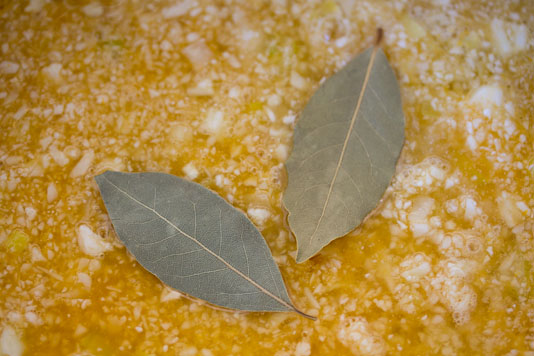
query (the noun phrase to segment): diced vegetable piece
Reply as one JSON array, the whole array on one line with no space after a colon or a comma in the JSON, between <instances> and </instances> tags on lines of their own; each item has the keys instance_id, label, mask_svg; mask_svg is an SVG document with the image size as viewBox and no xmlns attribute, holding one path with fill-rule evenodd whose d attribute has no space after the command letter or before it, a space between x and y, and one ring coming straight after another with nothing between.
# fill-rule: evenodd
<instances>
[{"instance_id":1,"label":"diced vegetable piece","mask_svg":"<svg viewBox=\"0 0 534 356\"><path fill-rule=\"evenodd\" d=\"M471 31L463 40L463 44L469 49L478 49L481 45L481 40L477 34L476 32Z\"/></svg>"},{"instance_id":2,"label":"diced vegetable piece","mask_svg":"<svg viewBox=\"0 0 534 356\"><path fill-rule=\"evenodd\" d=\"M503 99L503 94L502 89L497 85L494 84L490 85L485 85L478 88L472 95L469 102L476 103L483 105L492 105L501 106Z\"/></svg>"},{"instance_id":3,"label":"diced vegetable piece","mask_svg":"<svg viewBox=\"0 0 534 356\"><path fill-rule=\"evenodd\" d=\"M199 69L209 63L213 56L213 54L209 47L203 42L197 41L183 48L182 52L184 55L190 62L195 69Z\"/></svg>"},{"instance_id":4,"label":"diced vegetable piece","mask_svg":"<svg viewBox=\"0 0 534 356\"><path fill-rule=\"evenodd\" d=\"M92 2L82 8L83 13L88 16L91 17L98 17L102 15L103 13L103 8L100 4L96 2Z\"/></svg>"},{"instance_id":5,"label":"diced vegetable piece","mask_svg":"<svg viewBox=\"0 0 534 356\"><path fill-rule=\"evenodd\" d=\"M45 76L47 78L53 81L57 82L61 81L62 78L61 73L62 68L62 64L58 63L53 63L48 66L43 68L42 72Z\"/></svg>"},{"instance_id":6,"label":"diced vegetable piece","mask_svg":"<svg viewBox=\"0 0 534 356\"><path fill-rule=\"evenodd\" d=\"M219 135L226 125L224 112L220 110L210 109L207 113L202 122L200 128L203 133L211 135Z\"/></svg>"},{"instance_id":7,"label":"diced vegetable piece","mask_svg":"<svg viewBox=\"0 0 534 356\"><path fill-rule=\"evenodd\" d=\"M89 333L80 340L80 345L84 351L89 351L92 355L106 356L110 356L115 355L114 351L109 342L107 338L102 335L93 333Z\"/></svg>"},{"instance_id":8,"label":"diced vegetable piece","mask_svg":"<svg viewBox=\"0 0 534 356\"><path fill-rule=\"evenodd\" d=\"M210 96L214 95L214 91L212 79L207 78L198 82L195 87L192 87L187 89L187 93L192 96Z\"/></svg>"},{"instance_id":9,"label":"diced vegetable piece","mask_svg":"<svg viewBox=\"0 0 534 356\"><path fill-rule=\"evenodd\" d=\"M7 325L3 330L0 339L0 352L2 355L13 356L21 356L24 350L24 346L20 340L17 334L13 328Z\"/></svg>"},{"instance_id":10,"label":"diced vegetable piece","mask_svg":"<svg viewBox=\"0 0 534 356\"><path fill-rule=\"evenodd\" d=\"M263 107L263 103L256 101L248 104L247 107L246 112L253 112L259 110L261 110Z\"/></svg>"},{"instance_id":11,"label":"diced vegetable piece","mask_svg":"<svg viewBox=\"0 0 534 356\"><path fill-rule=\"evenodd\" d=\"M373 333L366 319L362 317L352 317L346 319L344 318L341 320L337 335L337 338L342 344L351 349L352 353L356 355L371 355L380 356L386 354L386 347L383 339Z\"/></svg>"},{"instance_id":12,"label":"diced vegetable piece","mask_svg":"<svg viewBox=\"0 0 534 356\"><path fill-rule=\"evenodd\" d=\"M523 214L517 203L521 200L516 196L507 192L502 192L501 196L497 200L498 205L501 216L505 222L508 227L513 228L524 220Z\"/></svg>"},{"instance_id":13,"label":"diced vegetable piece","mask_svg":"<svg viewBox=\"0 0 534 356\"><path fill-rule=\"evenodd\" d=\"M98 235L94 233L92 229L86 225L80 225L78 229L78 241L80 248L85 254L97 257L101 255L105 252L112 249L112 245L108 242L103 239Z\"/></svg>"},{"instance_id":14,"label":"diced vegetable piece","mask_svg":"<svg viewBox=\"0 0 534 356\"><path fill-rule=\"evenodd\" d=\"M404 26L406 33L410 39L414 40L418 40L426 35L426 30L416 21L411 17L409 15L405 15L402 19L402 23Z\"/></svg>"},{"instance_id":15,"label":"diced vegetable piece","mask_svg":"<svg viewBox=\"0 0 534 356\"><path fill-rule=\"evenodd\" d=\"M188 179L193 180L197 178L199 174L199 172L192 162L189 162L188 164L184 166L182 170L186 175Z\"/></svg>"},{"instance_id":16,"label":"diced vegetable piece","mask_svg":"<svg viewBox=\"0 0 534 356\"><path fill-rule=\"evenodd\" d=\"M25 12L37 12L41 11L45 4L46 4L46 0L30 0L29 3L24 9Z\"/></svg>"},{"instance_id":17,"label":"diced vegetable piece","mask_svg":"<svg viewBox=\"0 0 534 356\"><path fill-rule=\"evenodd\" d=\"M523 23L521 25L504 21L498 19L494 19L491 24L492 39L494 46L499 54L505 56L525 50L527 48L528 40L528 32L527 28Z\"/></svg>"},{"instance_id":18,"label":"diced vegetable piece","mask_svg":"<svg viewBox=\"0 0 534 356\"><path fill-rule=\"evenodd\" d=\"M271 214L269 210L262 208L248 208L247 213L250 217L256 224L261 226L262 225L268 220Z\"/></svg>"},{"instance_id":19,"label":"diced vegetable piece","mask_svg":"<svg viewBox=\"0 0 534 356\"><path fill-rule=\"evenodd\" d=\"M48 184L47 191L47 199L48 203L50 203L57 199L58 195L57 189L55 184L52 182Z\"/></svg>"},{"instance_id":20,"label":"diced vegetable piece","mask_svg":"<svg viewBox=\"0 0 534 356\"><path fill-rule=\"evenodd\" d=\"M25 250L28 246L29 240L29 236L24 232L20 230L16 229L9 234L9 235L6 242L7 246L10 251L15 253L19 253Z\"/></svg>"},{"instance_id":21,"label":"diced vegetable piece","mask_svg":"<svg viewBox=\"0 0 534 356\"><path fill-rule=\"evenodd\" d=\"M87 150L82 157L78 162L69 175L73 178L77 177L82 176L87 172L91 165L93 161L94 157L94 151L92 150Z\"/></svg>"},{"instance_id":22,"label":"diced vegetable piece","mask_svg":"<svg viewBox=\"0 0 534 356\"><path fill-rule=\"evenodd\" d=\"M8 61L4 61L0 63L0 73L9 74L14 74L18 71L19 67L20 67L18 63Z\"/></svg>"},{"instance_id":23,"label":"diced vegetable piece","mask_svg":"<svg viewBox=\"0 0 534 356\"><path fill-rule=\"evenodd\" d=\"M194 3L193 1L182 1L178 2L174 5L163 8L162 11L163 18L168 19L177 18L184 15L193 7Z\"/></svg>"},{"instance_id":24,"label":"diced vegetable piece","mask_svg":"<svg viewBox=\"0 0 534 356\"><path fill-rule=\"evenodd\" d=\"M321 4L319 8L320 14L324 16L332 14L337 14L340 12L340 8L337 3L336 1L331 0L327 0Z\"/></svg>"},{"instance_id":25,"label":"diced vegetable piece","mask_svg":"<svg viewBox=\"0 0 534 356\"><path fill-rule=\"evenodd\" d=\"M306 79L303 77L298 73L294 71L291 73L290 80L290 84L297 89L302 90L306 89L307 85Z\"/></svg>"}]
</instances>

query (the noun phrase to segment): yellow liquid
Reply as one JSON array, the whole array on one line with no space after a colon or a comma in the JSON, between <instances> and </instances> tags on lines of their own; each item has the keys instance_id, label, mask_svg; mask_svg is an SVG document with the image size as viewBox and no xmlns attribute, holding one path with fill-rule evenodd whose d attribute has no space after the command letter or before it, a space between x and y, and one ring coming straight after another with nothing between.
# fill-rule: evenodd
<instances>
[{"instance_id":1,"label":"yellow liquid","mask_svg":"<svg viewBox=\"0 0 534 356\"><path fill-rule=\"evenodd\" d=\"M91 3L66 0L49 2L12 2L0 6L2 41L0 56L0 305L0 346L16 343L28 355L355 355L534 355L533 137L533 6L528 1L502 2L490 9L464 0L437 6L425 1L391 2L265 2L227 3L201 0L192 5L130 1ZM294 120L321 81L371 44L379 26L385 31L383 48L400 81L407 124L405 145L394 180L376 211L354 232L330 244L317 256L298 266L294 260L296 245L284 222L281 200L285 178L283 164L291 148ZM107 169L126 171L159 171L184 176L210 188L250 215L269 245L296 306L318 317L316 323L292 313L245 313L221 311L172 293L129 256L115 237L93 177ZM114 246L99 257L84 253L77 236L82 223Z\"/></svg>"}]
</instances>

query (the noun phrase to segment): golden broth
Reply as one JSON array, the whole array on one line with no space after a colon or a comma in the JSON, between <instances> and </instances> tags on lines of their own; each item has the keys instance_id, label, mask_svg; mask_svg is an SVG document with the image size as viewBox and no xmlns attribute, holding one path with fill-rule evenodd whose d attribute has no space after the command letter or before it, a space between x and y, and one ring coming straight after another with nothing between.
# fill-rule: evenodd
<instances>
[{"instance_id":1,"label":"golden broth","mask_svg":"<svg viewBox=\"0 0 534 356\"><path fill-rule=\"evenodd\" d=\"M345 355L466 355L481 354L534 355L534 275L533 103L534 7L528 0L478 5L469 1L194 1L176 2L112 1L92 2L32 0L0 4L0 100L0 354L55 355ZM281 205L284 177L283 163L291 149L294 120L322 79L340 69L348 60L372 44L378 26L386 30L383 47L399 79L407 122L406 140L396 176L377 211L358 230L331 244L310 261L297 265L294 260L296 246L285 225ZM318 316L316 323L292 313L254 314L215 310L171 291L136 263L116 239L92 177L108 169L127 171L160 171L186 177L213 189L250 216L262 232L282 272L293 300L300 309ZM84 246L85 239L101 239L96 250Z\"/></svg>"}]
</instances>

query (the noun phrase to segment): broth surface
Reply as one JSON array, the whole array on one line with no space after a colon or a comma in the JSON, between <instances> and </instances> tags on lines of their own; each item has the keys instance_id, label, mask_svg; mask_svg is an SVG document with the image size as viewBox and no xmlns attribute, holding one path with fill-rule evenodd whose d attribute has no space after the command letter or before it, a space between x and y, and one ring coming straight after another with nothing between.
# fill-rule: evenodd
<instances>
[{"instance_id":1,"label":"broth surface","mask_svg":"<svg viewBox=\"0 0 534 356\"><path fill-rule=\"evenodd\" d=\"M31 0L0 3L0 271L0 354L25 355L321 355L534 355L534 130L534 4L529 1L285 1L117 1ZM406 119L406 140L395 177L376 211L359 229L327 246L319 255L300 265L294 262L296 245L286 225L280 202L285 180L283 164L291 150L293 126L297 116L322 80L336 72L350 59L373 44L377 26L385 29L383 48L399 80ZM297 308L319 317L316 323L292 313L241 313L216 310L170 290L129 256L114 234L93 177L107 169L126 171L162 171L191 179L215 191L249 215L266 239Z\"/></svg>"}]
</instances>

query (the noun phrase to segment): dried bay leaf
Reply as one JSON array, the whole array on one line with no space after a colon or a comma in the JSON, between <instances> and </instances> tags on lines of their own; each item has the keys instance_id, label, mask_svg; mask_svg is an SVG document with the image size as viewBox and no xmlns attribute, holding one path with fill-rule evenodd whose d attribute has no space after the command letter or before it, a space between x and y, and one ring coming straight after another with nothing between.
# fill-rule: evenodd
<instances>
[{"instance_id":1,"label":"dried bay leaf","mask_svg":"<svg viewBox=\"0 0 534 356\"><path fill-rule=\"evenodd\" d=\"M282 201L288 212L288 223L297 240L297 262L302 262L313 256L334 239L344 236L358 226L369 213L376 207L394 174L395 168L404 140L404 119L398 83L384 53L378 46L381 36L380 30L377 44L352 60L342 69L323 83L306 105L296 125L293 150L286 164L288 184Z\"/></svg>"},{"instance_id":2,"label":"dried bay leaf","mask_svg":"<svg viewBox=\"0 0 534 356\"><path fill-rule=\"evenodd\" d=\"M233 207L214 192L198 184L164 173L127 173L107 171L95 178L117 235L140 264L166 284L187 294L221 307L250 311L294 311L309 317L295 308L289 297L281 275L268 247L260 233L243 213Z\"/></svg>"}]
</instances>

